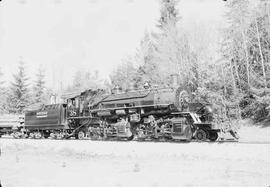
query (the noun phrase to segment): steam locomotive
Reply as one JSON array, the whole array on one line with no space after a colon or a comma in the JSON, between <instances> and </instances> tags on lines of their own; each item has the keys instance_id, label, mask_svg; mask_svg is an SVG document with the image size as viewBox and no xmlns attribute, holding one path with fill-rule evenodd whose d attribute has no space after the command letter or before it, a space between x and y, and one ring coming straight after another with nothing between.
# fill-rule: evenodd
<instances>
[{"instance_id":1,"label":"steam locomotive","mask_svg":"<svg viewBox=\"0 0 270 187\"><path fill-rule=\"evenodd\" d=\"M145 84L144 89L132 90L123 92L116 87L110 95L103 90L87 90L78 94L73 94L66 96L64 104L45 105L35 110L25 112L25 123L23 128L14 133L14 137L18 138L22 137L41 138L65 139L74 137L78 139L115 140L163 140L167 141L178 140L190 141L194 139L201 141L217 141L220 130L213 122L213 114L211 105L206 103L192 102L192 95L191 90L182 86L178 87L174 84L173 86L164 88L155 88Z\"/></svg>"}]
</instances>

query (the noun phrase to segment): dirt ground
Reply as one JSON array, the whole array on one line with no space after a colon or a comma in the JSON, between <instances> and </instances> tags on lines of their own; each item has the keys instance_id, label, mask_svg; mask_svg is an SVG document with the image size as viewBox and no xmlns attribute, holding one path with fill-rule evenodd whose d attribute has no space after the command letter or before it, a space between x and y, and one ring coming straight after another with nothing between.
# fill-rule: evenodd
<instances>
[{"instance_id":1,"label":"dirt ground","mask_svg":"<svg viewBox=\"0 0 270 187\"><path fill-rule=\"evenodd\" d=\"M71 140L40 140L22 139L20 140L4 138L0 139L1 156L0 157L0 179L3 187L28 186L38 187L41 186L47 187L62 186L92 186L135 187L188 186L270 186L270 180L270 137L270 129L257 129L262 135L255 135L249 127L240 129L239 134L243 136L238 143L202 143L198 142L184 143L140 142L125 142L93 141L87 140L83 141ZM249 143L245 143L252 137L254 141Z\"/></svg>"}]
</instances>

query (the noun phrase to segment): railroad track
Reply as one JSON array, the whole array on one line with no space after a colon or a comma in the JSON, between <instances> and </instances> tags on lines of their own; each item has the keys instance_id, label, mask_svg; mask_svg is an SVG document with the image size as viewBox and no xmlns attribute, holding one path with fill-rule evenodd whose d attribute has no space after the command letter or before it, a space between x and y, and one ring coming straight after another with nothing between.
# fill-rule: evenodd
<instances>
[{"instance_id":1,"label":"railroad track","mask_svg":"<svg viewBox=\"0 0 270 187\"><path fill-rule=\"evenodd\" d=\"M238 140L240 141L232 140L218 140L214 142L206 141L200 141L196 140L188 141L175 141L157 140L146 140L142 141L138 140L131 140L131 143L132 142L137 141L135 142L144 143L150 142L161 143L203 143L218 144L229 143L246 144L269 144L270 146L270 141L249 141L243 140L245 141ZM130 141L124 140L110 139L106 140L90 139L81 140L69 139L60 140L52 139L43 139L41 140L45 140L64 141L102 141L107 142L105 141L118 142L130 142ZM14 139L13 137L9 136L3 136L5 137L1 137L0 140L3 139L10 139L19 140L23 139L36 140L40 140L38 139L32 139L26 138Z\"/></svg>"},{"instance_id":2,"label":"railroad track","mask_svg":"<svg viewBox=\"0 0 270 187\"><path fill-rule=\"evenodd\" d=\"M208 141L201 141L197 140L187 141L174 141L162 139L153 139L139 140L135 138L136 139L131 140L132 142L136 141L137 142L144 143L148 142L163 143L195 143L193 142L200 143L208 143L213 144L217 143L221 144L226 143L230 143L247 144L270 144L270 141L254 141L242 140L228 139L224 138L224 139L221 138L214 142ZM105 141L122 142L131 142L127 140L115 139L93 139L88 138L80 141L102 141L107 142ZM1 139L15 139L13 140L27 139L32 140L30 139L32 138L22 138L16 139L12 136L8 135L5 135L1 137L0 140L1 142ZM72 140L75 141L79 141L81 140L71 139L59 139L61 140L56 139L52 139L48 138L47 140L63 141L68 141ZM40 140L38 139L32 139L33 140ZM45 140L45 139L43 137L42 139Z\"/></svg>"}]
</instances>

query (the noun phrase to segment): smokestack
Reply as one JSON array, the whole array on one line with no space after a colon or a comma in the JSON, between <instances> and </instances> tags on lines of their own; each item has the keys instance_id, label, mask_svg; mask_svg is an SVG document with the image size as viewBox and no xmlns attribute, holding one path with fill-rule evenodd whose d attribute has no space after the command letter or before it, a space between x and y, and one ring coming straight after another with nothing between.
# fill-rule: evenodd
<instances>
[{"instance_id":1,"label":"smokestack","mask_svg":"<svg viewBox=\"0 0 270 187\"><path fill-rule=\"evenodd\" d=\"M177 74L172 74L171 77L171 86L174 88L178 88L179 86L179 75Z\"/></svg>"}]
</instances>

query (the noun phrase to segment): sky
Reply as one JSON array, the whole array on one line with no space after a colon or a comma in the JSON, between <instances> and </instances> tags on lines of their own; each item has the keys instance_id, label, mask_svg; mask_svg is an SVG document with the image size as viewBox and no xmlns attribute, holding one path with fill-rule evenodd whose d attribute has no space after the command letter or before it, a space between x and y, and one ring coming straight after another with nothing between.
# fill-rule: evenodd
<instances>
[{"instance_id":1,"label":"sky","mask_svg":"<svg viewBox=\"0 0 270 187\"><path fill-rule=\"evenodd\" d=\"M25 63L27 73L32 80L36 73L39 66L42 66L46 72L46 81L48 86L58 90L61 83L65 86L71 84L75 72L79 70L99 71L101 78L107 79L109 74L121 63L121 60L129 55L134 55L145 32L155 31L157 22L159 17L160 4L158 0L63 0L3 0L0 4L0 67L7 85L13 79L12 74L16 73L19 61L21 60ZM224 12L224 1L220 0L181 0L178 6L182 20L183 27L191 29L191 34L195 24L203 24L207 26L217 25L221 23Z\"/></svg>"}]
</instances>

